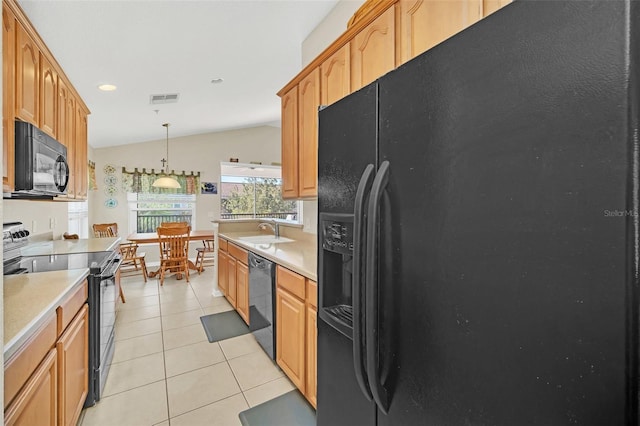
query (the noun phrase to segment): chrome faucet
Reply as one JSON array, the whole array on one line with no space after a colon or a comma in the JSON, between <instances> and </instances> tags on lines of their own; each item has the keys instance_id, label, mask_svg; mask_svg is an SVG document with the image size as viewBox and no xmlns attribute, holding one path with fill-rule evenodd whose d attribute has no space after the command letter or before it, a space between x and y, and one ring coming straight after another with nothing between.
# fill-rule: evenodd
<instances>
[{"instance_id":1,"label":"chrome faucet","mask_svg":"<svg viewBox=\"0 0 640 426\"><path fill-rule=\"evenodd\" d=\"M277 238L281 237L280 236L279 227L279 223L276 222L274 223L263 222L258 225L258 229L264 229L267 227L271 228L274 232L274 236Z\"/></svg>"}]
</instances>

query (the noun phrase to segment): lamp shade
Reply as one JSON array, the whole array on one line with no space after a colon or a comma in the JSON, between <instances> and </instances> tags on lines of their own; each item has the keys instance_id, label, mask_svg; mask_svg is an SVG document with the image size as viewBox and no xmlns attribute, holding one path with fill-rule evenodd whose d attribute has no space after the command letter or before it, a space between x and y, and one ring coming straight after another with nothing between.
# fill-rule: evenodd
<instances>
[{"instance_id":1,"label":"lamp shade","mask_svg":"<svg viewBox=\"0 0 640 426\"><path fill-rule=\"evenodd\" d=\"M153 187L162 188L167 188L176 189L181 187L179 183L176 179L164 174L163 170L162 176L155 180L152 185ZM169 172L169 149L168 151L169 140L168 129L170 124L165 122L162 126L166 128L166 153L167 157L166 162L166 171ZM165 161L163 158L163 167Z\"/></svg>"},{"instance_id":2,"label":"lamp shade","mask_svg":"<svg viewBox=\"0 0 640 426\"><path fill-rule=\"evenodd\" d=\"M152 185L153 187L164 188L170 188L174 189L179 188L181 187L178 181L175 179L165 175L166 176L162 176L154 181Z\"/></svg>"}]
</instances>

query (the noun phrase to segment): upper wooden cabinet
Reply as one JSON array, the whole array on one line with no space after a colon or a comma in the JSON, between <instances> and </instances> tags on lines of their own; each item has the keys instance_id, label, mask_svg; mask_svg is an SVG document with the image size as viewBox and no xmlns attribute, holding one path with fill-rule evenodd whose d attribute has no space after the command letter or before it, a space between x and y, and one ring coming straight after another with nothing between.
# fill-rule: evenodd
<instances>
[{"instance_id":1,"label":"upper wooden cabinet","mask_svg":"<svg viewBox=\"0 0 640 426\"><path fill-rule=\"evenodd\" d=\"M40 53L35 43L23 26L18 24L16 34L16 45L15 102L15 117L39 126L39 117L40 107L39 103L40 83Z\"/></svg>"},{"instance_id":2,"label":"upper wooden cabinet","mask_svg":"<svg viewBox=\"0 0 640 426\"><path fill-rule=\"evenodd\" d=\"M298 86L296 85L283 95L281 100L282 108L282 137L281 153L282 159L282 194L283 198L294 198L298 197L298 102Z\"/></svg>"},{"instance_id":3,"label":"upper wooden cabinet","mask_svg":"<svg viewBox=\"0 0 640 426\"><path fill-rule=\"evenodd\" d=\"M381 76L466 28L485 16L508 4L512 0L368 0L354 15L344 33L312 61L279 92L282 104L282 186L283 198L317 198L317 106L328 105L374 81Z\"/></svg>"},{"instance_id":4,"label":"upper wooden cabinet","mask_svg":"<svg viewBox=\"0 0 640 426\"><path fill-rule=\"evenodd\" d=\"M329 105L351 93L350 74L350 45L346 44L321 64L321 80L320 84L321 92L321 101L323 105Z\"/></svg>"},{"instance_id":5,"label":"upper wooden cabinet","mask_svg":"<svg viewBox=\"0 0 640 426\"><path fill-rule=\"evenodd\" d=\"M312 198L317 196L317 141L318 124L317 115L320 104L320 68L315 68L296 86L290 89L282 98L282 160L282 195L284 199L299 198Z\"/></svg>"},{"instance_id":6,"label":"upper wooden cabinet","mask_svg":"<svg viewBox=\"0 0 640 426\"><path fill-rule=\"evenodd\" d=\"M385 73L394 69L396 64L395 59L395 45L396 41L395 32L395 8L391 7L357 34L351 42L351 88L355 91L370 83Z\"/></svg>"},{"instance_id":7,"label":"upper wooden cabinet","mask_svg":"<svg viewBox=\"0 0 640 426\"><path fill-rule=\"evenodd\" d=\"M74 182L74 191L76 199L83 200L87 199L88 187L88 161L87 157L88 151L87 130L88 122L88 113L82 106L76 103L75 130L75 142L73 151L75 156L73 163L69 162L69 167L75 169Z\"/></svg>"},{"instance_id":8,"label":"upper wooden cabinet","mask_svg":"<svg viewBox=\"0 0 640 426\"><path fill-rule=\"evenodd\" d=\"M14 125L13 120L15 108L14 98L15 84L15 68L16 60L15 56L16 38L16 22L14 14L7 8L3 6L3 31L2 40L3 80L3 121L3 184L9 188L14 188Z\"/></svg>"},{"instance_id":9,"label":"upper wooden cabinet","mask_svg":"<svg viewBox=\"0 0 640 426\"><path fill-rule=\"evenodd\" d=\"M40 129L47 133L54 138L57 138L57 129L58 93L57 89L58 81L58 77L56 72L49 61L45 58L41 56L40 65L41 65L40 72L40 116Z\"/></svg>"},{"instance_id":10,"label":"upper wooden cabinet","mask_svg":"<svg viewBox=\"0 0 640 426\"><path fill-rule=\"evenodd\" d=\"M88 145L87 125L88 109L39 35L15 0L3 0L3 171L3 192L11 192L14 188L14 149L15 142L14 123L16 119L33 124L66 146L71 176L71 184L68 189L68 195L56 199L82 200L87 198L88 177L87 168L87 155Z\"/></svg>"},{"instance_id":11,"label":"upper wooden cabinet","mask_svg":"<svg viewBox=\"0 0 640 426\"><path fill-rule=\"evenodd\" d=\"M483 8L482 0L451 0L447 1L437 0L399 0L397 7L400 24L399 33L399 43L400 63L404 63L431 48L481 19Z\"/></svg>"},{"instance_id":12,"label":"upper wooden cabinet","mask_svg":"<svg viewBox=\"0 0 640 426\"><path fill-rule=\"evenodd\" d=\"M300 83L298 89L299 102L298 115L298 197L302 198L313 197L317 196L317 158L318 136L318 108L320 105L320 71L317 67L304 79Z\"/></svg>"}]
</instances>

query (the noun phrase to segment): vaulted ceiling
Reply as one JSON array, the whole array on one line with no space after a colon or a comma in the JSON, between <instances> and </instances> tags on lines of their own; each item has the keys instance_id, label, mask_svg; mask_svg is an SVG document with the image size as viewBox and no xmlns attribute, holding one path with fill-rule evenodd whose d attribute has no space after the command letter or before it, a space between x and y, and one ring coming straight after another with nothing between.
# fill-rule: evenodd
<instances>
[{"instance_id":1,"label":"vaulted ceiling","mask_svg":"<svg viewBox=\"0 0 640 426\"><path fill-rule=\"evenodd\" d=\"M280 101L276 94L301 68L301 43L336 4L338 0L208 0L192 1L170 0L123 1L117 0L18 0L21 6L91 111L89 119L89 144L95 148L162 139L167 132L161 123L170 122L170 137L198 134L261 125L280 125ZM150 104L150 95L179 94L177 103ZM98 86L105 83L116 85L118 90L110 92L99 91Z\"/></svg>"}]
</instances>

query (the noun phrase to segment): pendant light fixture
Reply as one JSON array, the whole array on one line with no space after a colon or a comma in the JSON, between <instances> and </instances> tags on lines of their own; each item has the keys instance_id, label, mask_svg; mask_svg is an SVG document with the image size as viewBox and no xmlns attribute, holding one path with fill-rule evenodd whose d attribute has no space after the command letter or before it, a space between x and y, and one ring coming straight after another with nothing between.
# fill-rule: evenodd
<instances>
[{"instance_id":1,"label":"pendant light fixture","mask_svg":"<svg viewBox=\"0 0 640 426\"><path fill-rule=\"evenodd\" d=\"M169 123L165 123L161 125L166 128L166 161L164 158L161 160L163 164L163 169L161 177L155 180L152 185L153 187L164 188L168 188L175 189L181 187L178 181L168 175L169 171L169 150L169 135L168 133ZM166 170L164 167L166 165Z\"/></svg>"}]
</instances>

